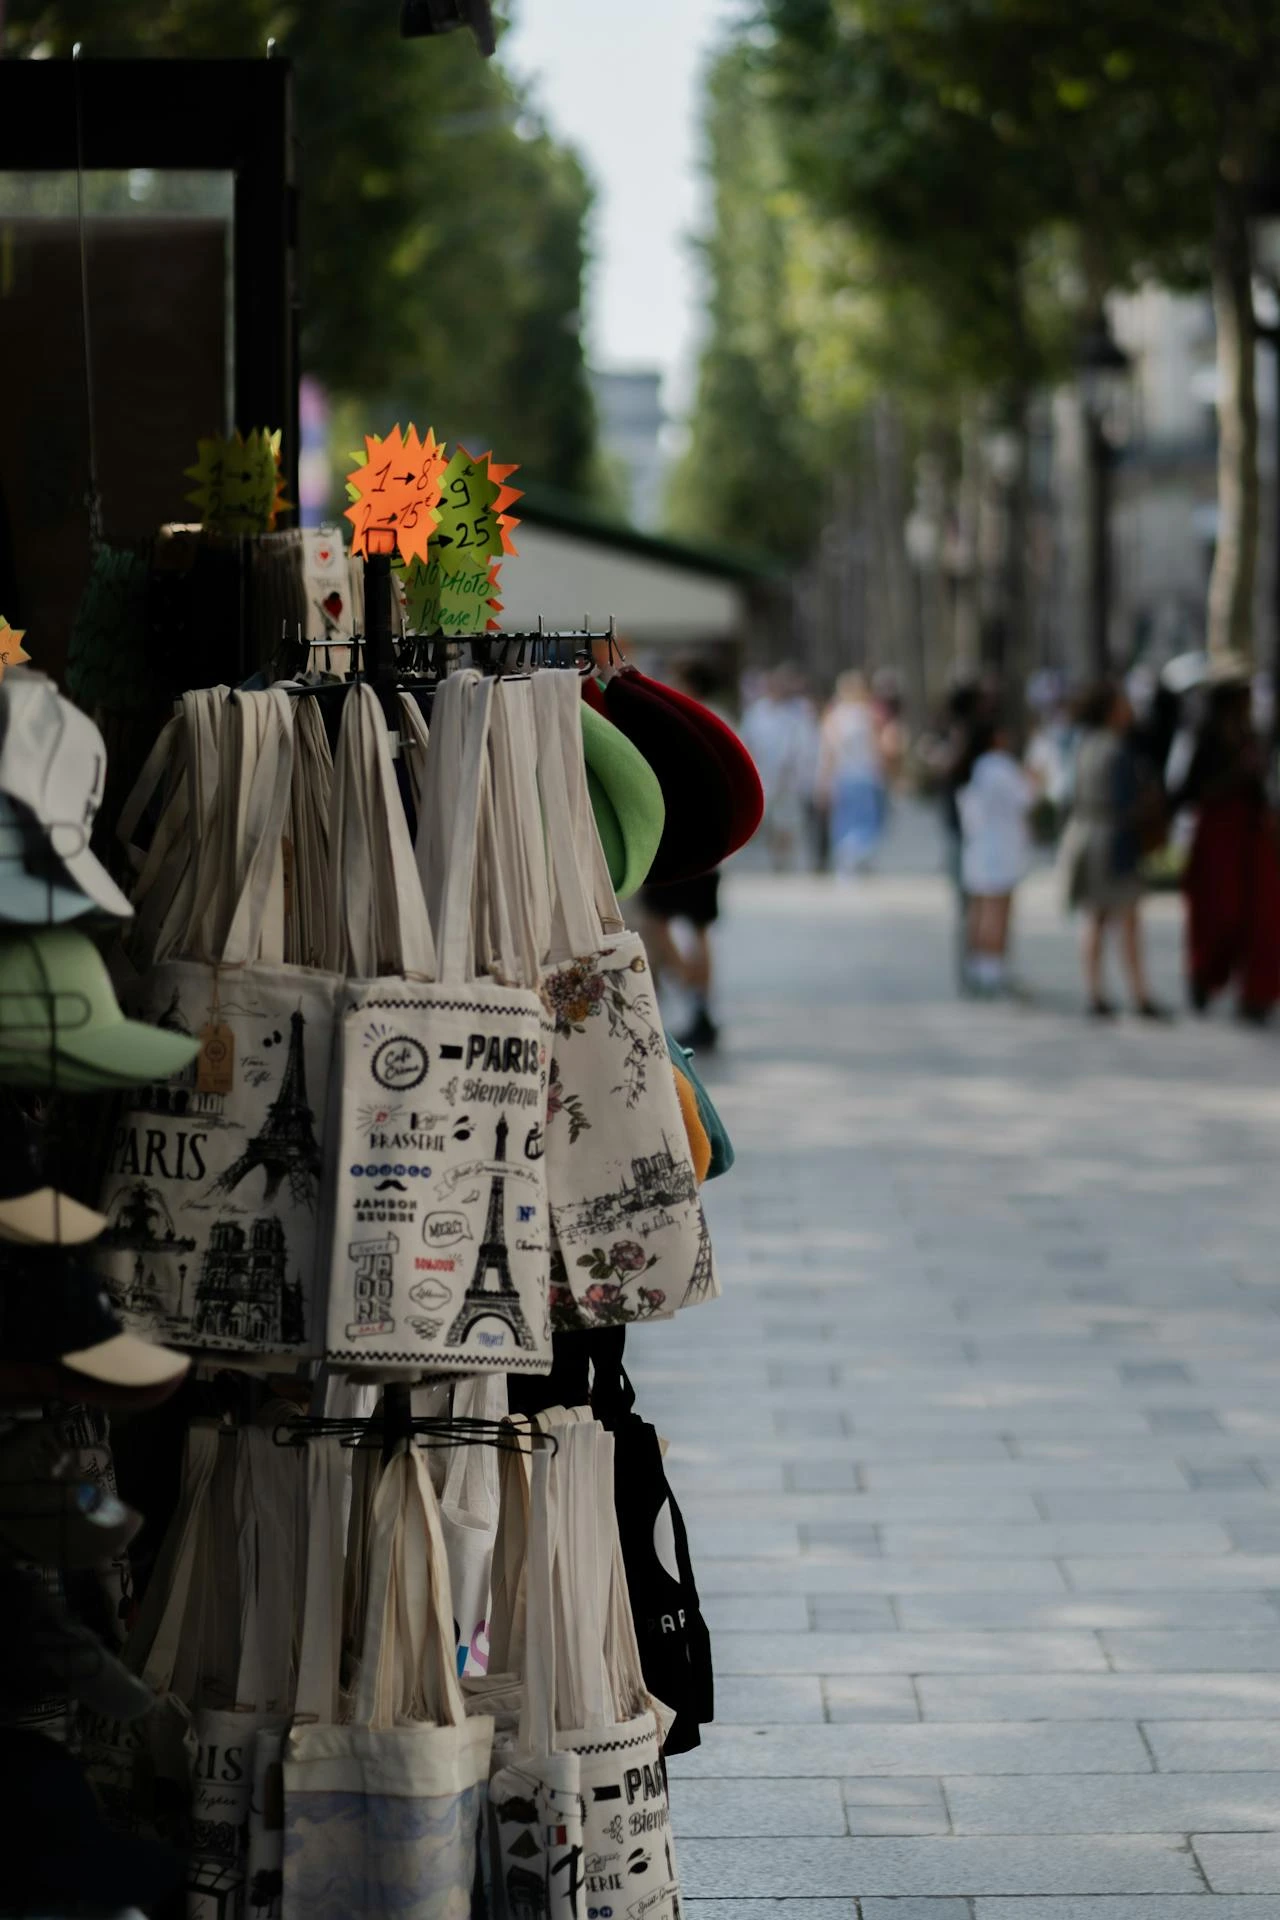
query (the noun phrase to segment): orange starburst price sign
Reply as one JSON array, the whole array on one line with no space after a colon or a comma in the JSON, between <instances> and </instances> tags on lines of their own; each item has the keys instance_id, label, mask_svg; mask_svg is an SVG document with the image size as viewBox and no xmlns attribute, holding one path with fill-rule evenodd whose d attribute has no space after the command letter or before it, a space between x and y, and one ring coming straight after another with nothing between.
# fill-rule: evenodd
<instances>
[{"instance_id":1,"label":"orange starburst price sign","mask_svg":"<svg viewBox=\"0 0 1280 1920\"><path fill-rule=\"evenodd\" d=\"M366 436L366 461L348 473L348 489L354 503L345 511L354 528L352 552L358 554L395 551L407 563L416 558L426 561L429 538L435 526L446 455L430 428L421 438L412 422L402 435L398 425L384 437Z\"/></svg>"}]
</instances>

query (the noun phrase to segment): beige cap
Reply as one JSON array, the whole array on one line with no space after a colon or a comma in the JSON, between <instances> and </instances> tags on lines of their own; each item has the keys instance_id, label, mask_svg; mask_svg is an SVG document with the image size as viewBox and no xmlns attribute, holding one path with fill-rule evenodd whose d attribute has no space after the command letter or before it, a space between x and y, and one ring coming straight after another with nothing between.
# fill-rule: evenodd
<instances>
[{"instance_id":1,"label":"beige cap","mask_svg":"<svg viewBox=\"0 0 1280 1920\"><path fill-rule=\"evenodd\" d=\"M95 1239L107 1226L106 1217L50 1187L45 1186L24 1194L0 1199L0 1240L23 1244L78 1245Z\"/></svg>"},{"instance_id":2,"label":"beige cap","mask_svg":"<svg viewBox=\"0 0 1280 1920\"><path fill-rule=\"evenodd\" d=\"M175 1351L155 1345L138 1336L122 1332L85 1349L61 1354L59 1358L63 1367L92 1379L115 1386L134 1388L148 1388L168 1383L184 1375L191 1364L188 1357Z\"/></svg>"}]
</instances>

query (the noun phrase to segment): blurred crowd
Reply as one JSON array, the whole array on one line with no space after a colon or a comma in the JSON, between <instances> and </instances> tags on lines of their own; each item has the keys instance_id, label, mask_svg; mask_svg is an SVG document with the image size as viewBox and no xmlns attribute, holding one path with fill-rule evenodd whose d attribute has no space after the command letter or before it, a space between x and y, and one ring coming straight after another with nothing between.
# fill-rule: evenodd
<instances>
[{"instance_id":1,"label":"blurred crowd","mask_svg":"<svg viewBox=\"0 0 1280 1920\"><path fill-rule=\"evenodd\" d=\"M1161 676L1141 675L1074 690L1043 674L1015 701L989 681L955 686L932 726L909 738L895 676L843 673L822 705L796 667L783 665L746 681L740 726L760 771L767 799L762 838L772 866L855 876L873 870L891 819L894 794L907 786L936 800L957 908L957 969L962 990L989 997L1009 991L1013 909L1018 886L1036 860L1056 859L1065 903L1083 918L1082 969L1087 1011L1095 1020L1119 1012L1108 985L1109 949L1114 943L1132 1011L1147 1021L1171 1017L1149 990L1142 934L1141 901L1151 889L1180 887L1186 902L1186 996L1197 1012L1231 989L1240 1018L1262 1023L1280 999L1280 854L1269 694L1260 699L1242 661L1176 660Z\"/></svg>"}]
</instances>

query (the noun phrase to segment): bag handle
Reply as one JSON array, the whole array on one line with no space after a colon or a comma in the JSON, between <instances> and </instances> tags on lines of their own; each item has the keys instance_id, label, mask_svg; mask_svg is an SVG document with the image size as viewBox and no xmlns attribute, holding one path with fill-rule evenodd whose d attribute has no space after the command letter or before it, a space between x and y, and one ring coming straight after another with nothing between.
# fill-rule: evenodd
<instances>
[{"instance_id":1,"label":"bag handle","mask_svg":"<svg viewBox=\"0 0 1280 1920\"><path fill-rule=\"evenodd\" d=\"M158 1694L167 1693L171 1688L202 1532L207 1521L209 1489L218 1457L219 1427L216 1421L195 1420L188 1429L184 1452L183 1481L180 1499L124 1653L125 1662Z\"/></svg>"},{"instance_id":2,"label":"bag handle","mask_svg":"<svg viewBox=\"0 0 1280 1920\"><path fill-rule=\"evenodd\" d=\"M311 967L322 966L329 944L328 918L329 892L329 836L333 778L333 756L317 702L305 696L295 697L295 744L290 807L290 837L292 845L291 886L286 883L286 959Z\"/></svg>"},{"instance_id":3,"label":"bag handle","mask_svg":"<svg viewBox=\"0 0 1280 1920\"><path fill-rule=\"evenodd\" d=\"M431 924L439 931L449 864L450 829L455 817L462 763L465 728L473 693L481 678L474 669L464 669L448 677L435 691L428 745L423 760L423 780L415 846L416 859Z\"/></svg>"},{"instance_id":4,"label":"bag handle","mask_svg":"<svg viewBox=\"0 0 1280 1920\"><path fill-rule=\"evenodd\" d=\"M500 1464L497 1452L490 1444L465 1442L452 1447L440 1494L440 1508L479 1518L486 1526L497 1522L500 1510ZM454 1420L471 1419L493 1422L504 1419L507 1413L507 1379L499 1373L460 1377L453 1388L451 1415Z\"/></svg>"},{"instance_id":5,"label":"bag handle","mask_svg":"<svg viewBox=\"0 0 1280 1920\"><path fill-rule=\"evenodd\" d=\"M422 708L410 692L401 691L399 698L400 735L402 756L408 777L410 793L419 832L425 803L427 776L427 754L431 735Z\"/></svg>"},{"instance_id":6,"label":"bag handle","mask_svg":"<svg viewBox=\"0 0 1280 1920\"><path fill-rule=\"evenodd\" d=\"M483 888L499 902L501 932L495 971L502 979L537 990L541 982L542 965L550 943L552 910L546 848L536 769L537 752L533 684L530 680L498 680L494 691L491 736L492 834L485 839Z\"/></svg>"},{"instance_id":7,"label":"bag handle","mask_svg":"<svg viewBox=\"0 0 1280 1920\"><path fill-rule=\"evenodd\" d=\"M519 1674L524 1666L525 1622L522 1590L530 1509L530 1457L528 1452L530 1425L527 1416L509 1415L508 1420L515 1443L501 1454L499 1474L499 1516L491 1566L489 1635L490 1647L488 1672Z\"/></svg>"},{"instance_id":8,"label":"bag handle","mask_svg":"<svg viewBox=\"0 0 1280 1920\"><path fill-rule=\"evenodd\" d=\"M582 732L580 686L579 697L573 703L572 734L565 715L564 761L571 811L575 825L580 870L589 877L596 908L606 936L623 931L626 925L613 885L590 798Z\"/></svg>"},{"instance_id":9,"label":"bag handle","mask_svg":"<svg viewBox=\"0 0 1280 1920\"><path fill-rule=\"evenodd\" d=\"M343 1577L342 1514L346 1464L337 1438L316 1435L307 1448L307 1545L302 1627L294 1717L296 1721L315 1721L329 1726L339 1720L339 1651Z\"/></svg>"},{"instance_id":10,"label":"bag handle","mask_svg":"<svg viewBox=\"0 0 1280 1920\"><path fill-rule=\"evenodd\" d=\"M360 1667L353 1708L353 1724L375 1728L391 1727L406 1716L448 1726L462 1725L466 1711L456 1672L451 1591L438 1505L421 1451L411 1446L386 1464L375 1499L368 1603Z\"/></svg>"},{"instance_id":11,"label":"bag handle","mask_svg":"<svg viewBox=\"0 0 1280 1920\"><path fill-rule=\"evenodd\" d=\"M603 928L580 856L579 835L570 782L570 764L574 747L582 757L577 705L581 697L579 677L574 669L543 669L532 681L537 729L537 774L554 892L549 954L555 964L599 952L603 943Z\"/></svg>"},{"instance_id":12,"label":"bag handle","mask_svg":"<svg viewBox=\"0 0 1280 1920\"><path fill-rule=\"evenodd\" d=\"M330 922L337 948L331 948L331 963L344 973L370 979L387 970L431 980L435 973L435 947L391 754L390 737L378 697L366 682L353 684L344 703L335 768L330 823Z\"/></svg>"},{"instance_id":13,"label":"bag handle","mask_svg":"<svg viewBox=\"0 0 1280 1920\"><path fill-rule=\"evenodd\" d=\"M233 693L229 703L235 739L238 735L240 771L233 871L240 881L217 952L225 965L240 965L260 960L279 965L284 958L284 903L283 838L288 824L294 747L294 706L281 685L258 693Z\"/></svg>"},{"instance_id":14,"label":"bag handle","mask_svg":"<svg viewBox=\"0 0 1280 1920\"><path fill-rule=\"evenodd\" d=\"M139 965L157 962L177 951L191 951L194 927L211 899L221 836L216 804L220 736L229 689L220 687L183 693L180 704L180 729L184 744L184 800L175 800L174 832L178 837L170 862L162 869L167 879L163 897L148 906L149 942L139 927L135 933L135 951ZM203 952L203 941L195 942Z\"/></svg>"},{"instance_id":15,"label":"bag handle","mask_svg":"<svg viewBox=\"0 0 1280 1920\"><path fill-rule=\"evenodd\" d=\"M529 1754L548 1754L556 1751L555 1705L556 1697L556 1643L552 1569L557 1546L558 1513L550 1452L542 1448L532 1457L526 1574L526 1614L527 1634L523 1690L518 1737L520 1750Z\"/></svg>"},{"instance_id":16,"label":"bag handle","mask_svg":"<svg viewBox=\"0 0 1280 1920\"><path fill-rule=\"evenodd\" d=\"M442 702L468 701L462 758L439 924L438 980L457 986L475 977L473 912L482 793L486 777L494 684L492 680L461 673L447 680L436 693L437 715Z\"/></svg>"},{"instance_id":17,"label":"bag handle","mask_svg":"<svg viewBox=\"0 0 1280 1920\"><path fill-rule=\"evenodd\" d=\"M557 1532L555 1592L558 1630L566 1657L562 1668L557 1662L558 1724L586 1729L611 1724L610 1691L605 1661L605 1638L611 1559L605 1557L610 1543L600 1540L599 1480L607 1465L612 1498L612 1438L589 1417L585 1422L571 1422L558 1429L559 1448L555 1457L561 1485L561 1519Z\"/></svg>"}]
</instances>

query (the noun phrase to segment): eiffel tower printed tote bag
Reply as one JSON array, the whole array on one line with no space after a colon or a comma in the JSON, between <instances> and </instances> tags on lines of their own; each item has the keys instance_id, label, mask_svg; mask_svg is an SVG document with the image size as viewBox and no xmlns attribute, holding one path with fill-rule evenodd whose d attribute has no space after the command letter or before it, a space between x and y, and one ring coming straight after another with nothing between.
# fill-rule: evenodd
<instances>
[{"instance_id":1,"label":"eiffel tower printed tote bag","mask_svg":"<svg viewBox=\"0 0 1280 1920\"><path fill-rule=\"evenodd\" d=\"M551 1280L553 1326L566 1329L659 1317L716 1295L719 1290L661 1023L654 980L639 936L623 930L589 805L578 714L579 682L573 671L544 671L534 677L538 773L554 888L553 941L543 989L555 1018L547 1135L547 1178L555 1239Z\"/></svg>"},{"instance_id":2,"label":"eiffel tower printed tote bag","mask_svg":"<svg viewBox=\"0 0 1280 1920\"><path fill-rule=\"evenodd\" d=\"M101 1202L109 1223L93 1254L125 1323L171 1345L257 1356L316 1354L324 1338L316 1291L321 1155L337 981L331 973L283 964L285 917L282 845L290 804L295 714L288 694L280 689L230 695L220 729L216 798L192 788L193 871L188 877L185 920L129 999L135 1016L204 1038L202 1053L182 1077L130 1093L119 1116ZM194 780L199 755L186 756Z\"/></svg>"},{"instance_id":3,"label":"eiffel tower printed tote bag","mask_svg":"<svg viewBox=\"0 0 1280 1920\"><path fill-rule=\"evenodd\" d=\"M375 697L364 687L348 695L336 759L331 847L339 895L332 909L348 974L339 1024L332 1239L326 1349L330 1362L429 1372L548 1371L551 1357L547 1299L548 1225L543 1148L547 1065L541 1004L535 991L477 975L474 953L479 826L489 795L489 741L494 684L468 672L450 677L436 694L423 797L424 823L445 808L453 826L441 899L438 967L422 889L392 767L386 725ZM450 738L462 739L459 779L442 792L436 754Z\"/></svg>"}]
</instances>

